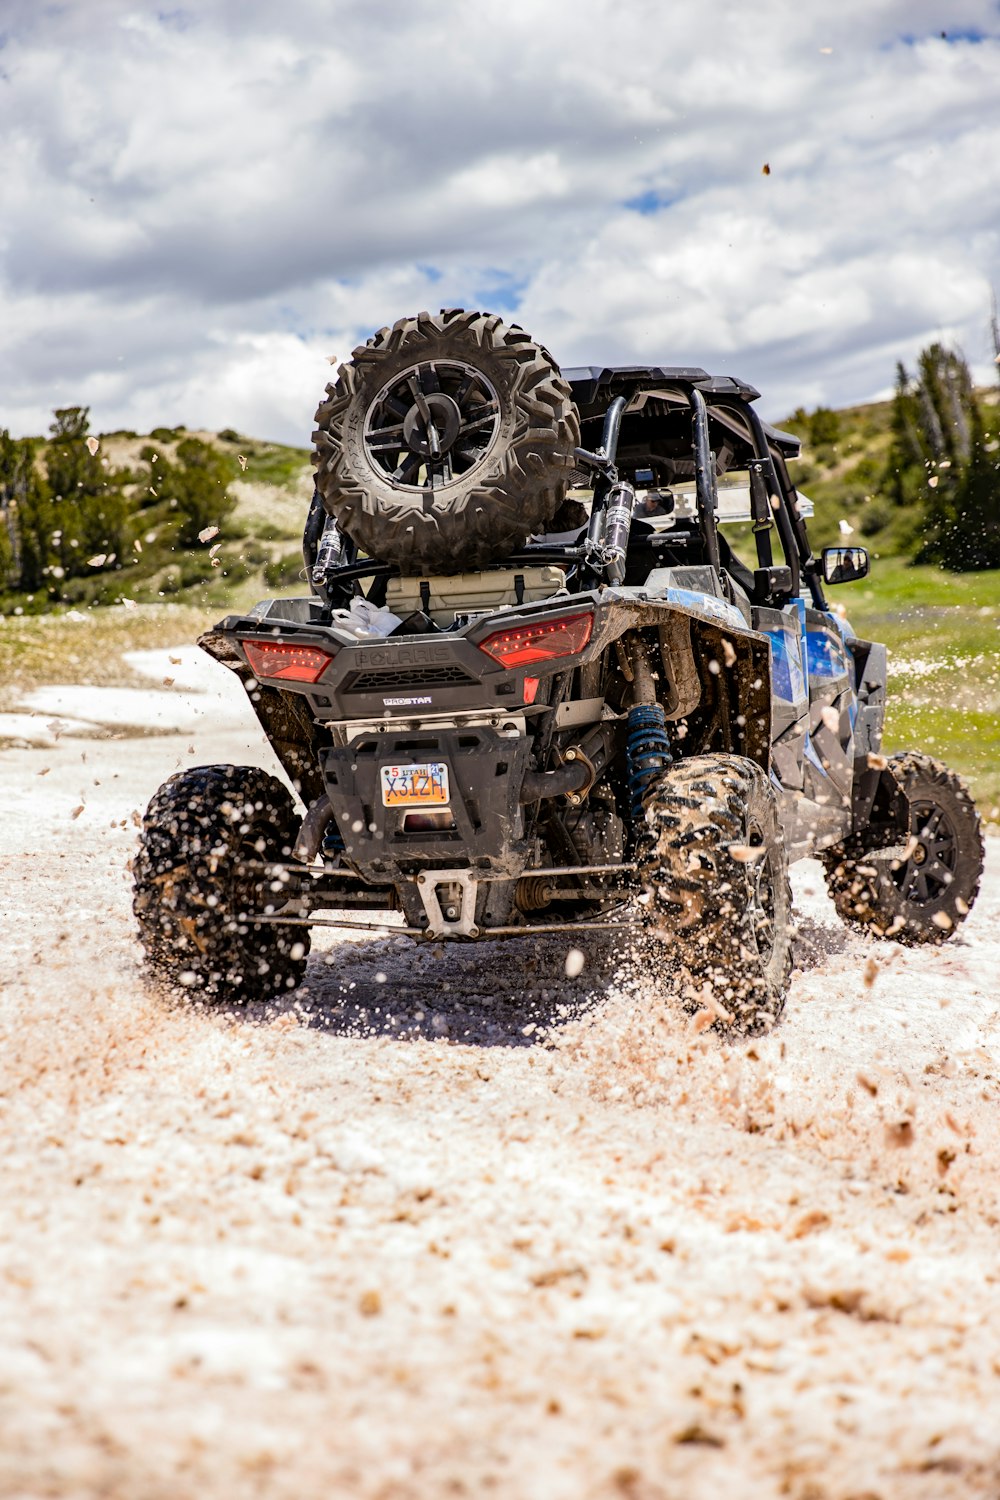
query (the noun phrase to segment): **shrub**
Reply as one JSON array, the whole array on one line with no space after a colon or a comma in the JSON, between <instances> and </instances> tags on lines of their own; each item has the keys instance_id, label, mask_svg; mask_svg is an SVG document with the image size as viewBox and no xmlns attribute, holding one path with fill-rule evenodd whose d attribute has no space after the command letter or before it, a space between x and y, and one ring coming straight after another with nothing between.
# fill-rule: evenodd
<instances>
[{"instance_id":1,"label":"shrub","mask_svg":"<svg viewBox=\"0 0 1000 1500\"><path fill-rule=\"evenodd\" d=\"M894 508L890 503L883 500L876 499L867 504L861 513L860 519L858 524L861 534L866 537L872 536L883 530L894 519Z\"/></svg>"},{"instance_id":2,"label":"shrub","mask_svg":"<svg viewBox=\"0 0 1000 1500\"><path fill-rule=\"evenodd\" d=\"M303 570L303 560L300 553L293 553L267 563L263 571L264 582L270 588L282 588L291 586L302 580Z\"/></svg>"}]
</instances>

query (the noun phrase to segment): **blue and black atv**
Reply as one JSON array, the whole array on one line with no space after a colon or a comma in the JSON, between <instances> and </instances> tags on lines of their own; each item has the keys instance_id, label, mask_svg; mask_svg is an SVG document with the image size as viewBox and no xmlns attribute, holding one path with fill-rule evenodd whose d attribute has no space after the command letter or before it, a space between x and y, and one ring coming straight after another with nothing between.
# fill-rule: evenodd
<instances>
[{"instance_id":1,"label":"blue and black atv","mask_svg":"<svg viewBox=\"0 0 1000 1500\"><path fill-rule=\"evenodd\" d=\"M804 521L811 510L787 473L799 443L760 421L752 386L696 368L630 367L559 370L545 349L494 315L451 310L399 320L352 353L317 411L315 495L303 535L307 597L267 600L202 636L202 647L239 675L305 815L284 782L252 767L206 766L172 777L150 802L135 868L135 909L149 959L211 1000L261 999L299 984L313 925L367 927L429 940L488 940L637 926L673 990L735 1030L766 1028L781 1013L791 968L790 860L819 856L840 916L857 927L907 943L942 942L956 931L976 897L984 857L979 818L961 779L924 754L881 755L887 651L858 637L828 605L824 587L864 577L869 559L859 546L811 550Z\"/></svg>"}]
</instances>

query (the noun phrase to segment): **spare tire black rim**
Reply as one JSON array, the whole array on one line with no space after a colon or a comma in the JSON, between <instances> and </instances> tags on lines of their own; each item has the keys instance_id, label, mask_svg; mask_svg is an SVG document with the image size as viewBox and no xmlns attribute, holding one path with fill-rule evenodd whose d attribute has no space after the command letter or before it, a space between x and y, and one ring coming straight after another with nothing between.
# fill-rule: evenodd
<instances>
[{"instance_id":1,"label":"spare tire black rim","mask_svg":"<svg viewBox=\"0 0 1000 1500\"><path fill-rule=\"evenodd\" d=\"M373 468L398 488L421 491L433 490L465 476L485 460L498 435L501 418L498 394L482 373L458 361L426 361L395 375L377 394L367 412L364 431L365 450Z\"/></svg>"}]
</instances>

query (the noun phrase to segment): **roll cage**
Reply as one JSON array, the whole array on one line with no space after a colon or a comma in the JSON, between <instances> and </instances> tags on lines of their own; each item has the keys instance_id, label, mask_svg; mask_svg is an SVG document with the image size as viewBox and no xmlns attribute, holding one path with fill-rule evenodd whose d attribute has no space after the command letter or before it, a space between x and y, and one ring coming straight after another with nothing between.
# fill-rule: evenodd
<instances>
[{"instance_id":1,"label":"roll cage","mask_svg":"<svg viewBox=\"0 0 1000 1500\"><path fill-rule=\"evenodd\" d=\"M593 495L587 534L571 543L538 540L526 544L492 566L502 569L552 563L566 567L568 585L574 592L624 580L634 533L636 488L645 481L664 485L695 480L697 535L645 536L642 541L654 551L686 541L699 561L723 572L730 565L731 553L726 543L720 550L718 477L734 468L748 471L750 511L757 565L753 573L752 602L781 607L807 588L815 608L827 610L819 562L813 555L786 460L799 455L799 439L765 424L751 405L760 395L752 386L731 376L715 377L698 368L632 366L565 369L581 419L581 442L575 457ZM303 537L303 559L314 589L331 609L347 602L368 579L367 597L381 603L387 579L400 571L395 565L362 555L346 537L339 562L317 576L317 551L327 518L318 494L313 497ZM775 563L773 537L776 530L783 561Z\"/></svg>"}]
</instances>

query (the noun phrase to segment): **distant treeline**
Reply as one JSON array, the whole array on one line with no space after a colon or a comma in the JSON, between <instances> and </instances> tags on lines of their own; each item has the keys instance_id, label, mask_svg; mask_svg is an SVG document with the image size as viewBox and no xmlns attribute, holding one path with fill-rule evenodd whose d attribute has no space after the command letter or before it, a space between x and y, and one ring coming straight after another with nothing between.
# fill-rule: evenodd
<instances>
[{"instance_id":1,"label":"distant treeline","mask_svg":"<svg viewBox=\"0 0 1000 1500\"><path fill-rule=\"evenodd\" d=\"M48 440L11 438L5 429L0 436L0 593L45 596L50 602L109 601L120 593L120 583L111 576L142 553L145 537L161 556L195 546L206 527L221 527L235 503L226 491L236 468L220 451L178 429L152 434L171 441L172 457L148 442L141 447L133 466L113 467L89 432L89 408L71 407L55 410Z\"/></svg>"}]
</instances>

